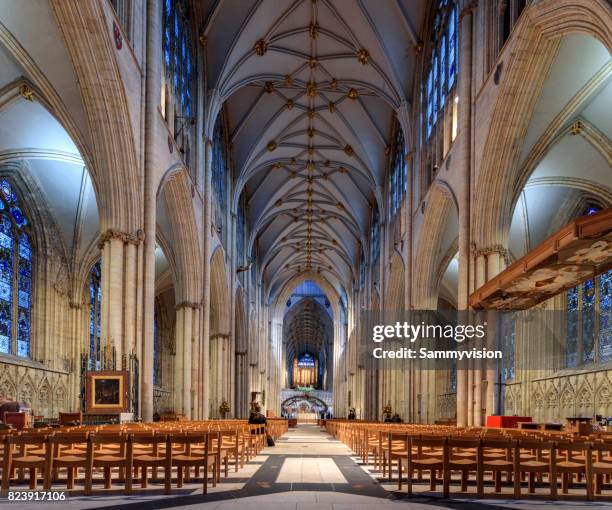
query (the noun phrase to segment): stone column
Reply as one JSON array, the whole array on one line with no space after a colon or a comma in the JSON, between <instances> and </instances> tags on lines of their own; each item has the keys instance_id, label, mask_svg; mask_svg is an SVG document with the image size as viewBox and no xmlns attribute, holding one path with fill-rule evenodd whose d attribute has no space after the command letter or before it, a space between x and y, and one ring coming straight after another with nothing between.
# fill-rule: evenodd
<instances>
[{"instance_id":1,"label":"stone column","mask_svg":"<svg viewBox=\"0 0 612 510\"><path fill-rule=\"evenodd\" d=\"M203 219L202 223L203 233L203 267L202 269L203 277L201 333L202 344L201 353L201 365L203 385L201 398L202 400L202 419L208 419L211 407L210 400L210 387L208 375L210 368L210 294L211 272L211 247L212 195L212 182L211 178L212 172L211 168L212 162L212 149L213 143L211 139L206 139L205 148L205 166Z\"/></svg>"},{"instance_id":2,"label":"stone column","mask_svg":"<svg viewBox=\"0 0 612 510\"><path fill-rule=\"evenodd\" d=\"M156 162L156 143L155 128L158 115L157 107L160 103L161 91L162 10L160 1L151 1L147 3L146 48L145 123L144 188L144 227L145 235L143 259L142 318L142 342L140 363L141 381L141 418L145 421L151 421L153 416L153 346L154 324L155 274L156 216L156 201L157 183L154 170Z\"/></svg>"},{"instance_id":3,"label":"stone column","mask_svg":"<svg viewBox=\"0 0 612 510\"><path fill-rule=\"evenodd\" d=\"M218 409L223 400L230 402L229 394L231 390L231 385L229 384L230 372L230 336L226 333L216 333L210 337L210 372L209 384L211 387L210 397L212 409L212 417L220 417Z\"/></svg>"},{"instance_id":4,"label":"stone column","mask_svg":"<svg viewBox=\"0 0 612 510\"><path fill-rule=\"evenodd\" d=\"M458 243L459 261L458 296L458 310L468 310L469 285L470 243L471 172L471 119L472 53L472 16L473 4L468 4L463 8L459 17L459 72L458 77L459 119L458 131L460 138L460 143L458 157L458 171L460 175L459 206L459 239ZM462 369L457 369L457 425L462 426L468 425L468 406L471 407L469 393L468 373Z\"/></svg>"},{"instance_id":5,"label":"stone column","mask_svg":"<svg viewBox=\"0 0 612 510\"><path fill-rule=\"evenodd\" d=\"M199 304L192 303L192 336L191 340L192 344L191 365L191 413L192 419L201 419L201 382L202 372L199 361L201 354L201 339L200 332L201 308Z\"/></svg>"}]
</instances>

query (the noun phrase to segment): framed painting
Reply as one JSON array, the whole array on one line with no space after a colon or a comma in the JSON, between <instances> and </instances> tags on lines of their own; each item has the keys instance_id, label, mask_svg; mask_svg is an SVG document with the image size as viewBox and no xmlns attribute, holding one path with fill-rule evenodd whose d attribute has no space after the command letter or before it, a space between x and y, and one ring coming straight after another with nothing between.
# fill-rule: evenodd
<instances>
[{"instance_id":1,"label":"framed painting","mask_svg":"<svg viewBox=\"0 0 612 510\"><path fill-rule=\"evenodd\" d=\"M93 414L97 413L102 414L127 412L129 403L128 400L128 371L87 371L86 388L86 412Z\"/></svg>"}]
</instances>

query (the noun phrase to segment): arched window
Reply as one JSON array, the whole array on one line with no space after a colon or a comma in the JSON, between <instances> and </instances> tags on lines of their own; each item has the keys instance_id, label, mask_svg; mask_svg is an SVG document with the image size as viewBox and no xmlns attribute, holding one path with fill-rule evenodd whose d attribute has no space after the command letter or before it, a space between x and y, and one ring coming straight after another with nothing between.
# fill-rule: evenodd
<instances>
[{"instance_id":1,"label":"arched window","mask_svg":"<svg viewBox=\"0 0 612 510\"><path fill-rule=\"evenodd\" d=\"M390 215L393 215L399 207L406 192L407 174L407 167L405 153L405 143L403 133L401 127L397 127L393 148L393 154L390 167L389 186L389 205Z\"/></svg>"},{"instance_id":2,"label":"arched window","mask_svg":"<svg viewBox=\"0 0 612 510\"><path fill-rule=\"evenodd\" d=\"M32 292L32 265L33 253L29 233L29 224L21 208L17 197L8 179L1 179L0 184L0 352L25 357L30 357Z\"/></svg>"},{"instance_id":3,"label":"arched window","mask_svg":"<svg viewBox=\"0 0 612 510\"><path fill-rule=\"evenodd\" d=\"M194 62L191 41L191 33L188 2L184 0L164 0L163 9L163 48L165 69L172 85L177 104L177 110L184 118L191 118L193 113Z\"/></svg>"},{"instance_id":4,"label":"arched window","mask_svg":"<svg viewBox=\"0 0 612 510\"><path fill-rule=\"evenodd\" d=\"M195 142L195 107L196 89L195 48L193 44L189 4L188 0L163 0L163 11L162 15L163 25L162 37L164 73L162 79L162 109L164 118L173 132L174 140L193 181L197 182L197 170L189 149Z\"/></svg>"},{"instance_id":5,"label":"arched window","mask_svg":"<svg viewBox=\"0 0 612 510\"><path fill-rule=\"evenodd\" d=\"M218 117L213 134L212 161L212 186L215 198L214 202L214 221L221 238L224 243L226 238L225 231L225 221L227 194L227 182L229 166L228 163L228 155L225 137L225 132L221 116Z\"/></svg>"},{"instance_id":6,"label":"arched window","mask_svg":"<svg viewBox=\"0 0 612 510\"><path fill-rule=\"evenodd\" d=\"M566 366L570 367L608 361L612 359L612 269L569 290L566 296L567 315L566 330Z\"/></svg>"},{"instance_id":7,"label":"arched window","mask_svg":"<svg viewBox=\"0 0 612 510\"><path fill-rule=\"evenodd\" d=\"M431 47L424 86L425 122L425 134L428 139L439 119L443 118L447 98L451 96L451 92L456 83L457 69L457 31L458 14L456 2L451 0L439 0L434 18L434 23L431 35Z\"/></svg>"},{"instance_id":8,"label":"arched window","mask_svg":"<svg viewBox=\"0 0 612 510\"><path fill-rule=\"evenodd\" d=\"M89 370L101 370L101 305L102 299L101 276L101 261L97 261L91 268L89 278L89 362L88 364Z\"/></svg>"},{"instance_id":9,"label":"arched window","mask_svg":"<svg viewBox=\"0 0 612 510\"><path fill-rule=\"evenodd\" d=\"M372 264L377 261L380 253L380 227L378 207L375 207L372 219L372 224L370 236L371 244L371 260Z\"/></svg>"}]
</instances>

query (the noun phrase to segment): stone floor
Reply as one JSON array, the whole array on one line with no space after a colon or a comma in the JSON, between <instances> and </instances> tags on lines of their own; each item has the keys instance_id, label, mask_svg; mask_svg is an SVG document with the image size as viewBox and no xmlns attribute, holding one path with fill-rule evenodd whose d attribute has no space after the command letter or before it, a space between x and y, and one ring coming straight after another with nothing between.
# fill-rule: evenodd
<instances>
[{"instance_id":1,"label":"stone floor","mask_svg":"<svg viewBox=\"0 0 612 510\"><path fill-rule=\"evenodd\" d=\"M256 510L380 510L380 504L387 508L400 506L412 510L438 510L447 509L470 510L503 510L507 509L542 510L555 506L563 510L612 510L612 503L589 503L578 501L560 501L495 499L491 500L461 499L444 500L438 495L428 493L425 485L415 485L415 495L409 498L403 493L397 492L397 485L386 481L370 467L362 466L345 445L335 440L318 427L311 425L301 425L278 440L275 447L268 448L237 473L231 472L229 477L214 488L209 488L208 496L203 496L200 484L186 485L182 490L174 490L172 496L164 496L158 491L148 491L126 496L119 491L89 497L71 496L67 502L44 504L19 504L19 510L48 508L76 509L111 508L128 510L161 509L180 507L207 510L219 509ZM1 499L0 508L9 507L5 499Z\"/></svg>"}]
</instances>

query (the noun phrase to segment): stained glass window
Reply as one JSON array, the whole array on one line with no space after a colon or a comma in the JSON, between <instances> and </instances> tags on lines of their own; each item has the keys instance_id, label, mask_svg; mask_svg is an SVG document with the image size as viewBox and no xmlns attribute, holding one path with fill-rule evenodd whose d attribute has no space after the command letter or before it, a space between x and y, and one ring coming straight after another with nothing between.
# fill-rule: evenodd
<instances>
[{"instance_id":1,"label":"stained glass window","mask_svg":"<svg viewBox=\"0 0 612 510\"><path fill-rule=\"evenodd\" d=\"M89 370L100 370L101 366L101 305L102 299L101 276L101 261L97 261L93 266L90 272L89 285L89 303L90 307L89 314L89 335L90 339L89 346Z\"/></svg>"},{"instance_id":2,"label":"stained glass window","mask_svg":"<svg viewBox=\"0 0 612 510\"><path fill-rule=\"evenodd\" d=\"M446 1L438 4L434 19L431 41L431 50L428 67L424 98L426 114L425 127L426 137L429 138L438 120L442 118L446 100L455 84L457 71L456 67L457 63L457 7L456 2Z\"/></svg>"},{"instance_id":3,"label":"stained glass window","mask_svg":"<svg viewBox=\"0 0 612 510\"><path fill-rule=\"evenodd\" d=\"M163 7L163 35L162 40L164 61L166 73L172 83L176 100L176 114L185 121L191 118L193 114L193 107L192 103L194 83L194 66L189 7L187 0L164 0Z\"/></svg>"},{"instance_id":4,"label":"stained glass window","mask_svg":"<svg viewBox=\"0 0 612 510\"><path fill-rule=\"evenodd\" d=\"M501 333L503 357L503 366L502 375L503 381L512 380L515 378L515 360L516 338L516 322L514 314L510 313L503 313L501 323Z\"/></svg>"},{"instance_id":5,"label":"stained glass window","mask_svg":"<svg viewBox=\"0 0 612 510\"><path fill-rule=\"evenodd\" d=\"M612 360L612 269L599 277L599 331L599 357L602 362Z\"/></svg>"},{"instance_id":6,"label":"stained glass window","mask_svg":"<svg viewBox=\"0 0 612 510\"><path fill-rule=\"evenodd\" d=\"M593 280L588 280L583 284L582 293L582 311L581 315L582 321L582 340L583 352L582 363L588 363L594 361L595 347L595 289Z\"/></svg>"},{"instance_id":7,"label":"stained glass window","mask_svg":"<svg viewBox=\"0 0 612 510\"><path fill-rule=\"evenodd\" d=\"M402 129L398 126L396 132L393 150L393 156L391 160L389 183L389 196L390 214L393 215L399 207L406 191L407 173L407 169L405 153L406 149Z\"/></svg>"},{"instance_id":8,"label":"stained glass window","mask_svg":"<svg viewBox=\"0 0 612 510\"><path fill-rule=\"evenodd\" d=\"M214 202L215 224L220 234L223 241L225 241L225 224L227 184L229 166L228 163L228 154L223 123L221 116L219 116L213 134L212 161L212 187L215 198Z\"/></svg>"},{"instance_id":9,"label":"stained glass window","mask_svg":"<svg viewBox=\"0 0 612 510\"><path fill-rule=\"evenodd\" d=\"M612 270L571 289L567 293L566 358L566 367L575 367L579 365L612 360Z\"/></svg>"},{"instance_id":10,"label":"stained glass window","mask_svg":"<svg viewBox=\"0 0 612 510\"><path fill-rule=\"evenodd\" d=\"M1 179L0 184L0 352L14 354L23 357L30 357L32 290L32 273L33 251L29 235L29 224L11 184L7 179Z\"/></svg>"},{"instance_id":11,"label":"stained glass window","mask_svg":"<svg viewBox=\"0 0 612 510\"><path fill-rule=\"evenodd\" d=\"M371 232L371 259L373 263L378 259L380 252L380 232L379 215L378 210L376 207L373 214Z\"/></svg>"},{"instance_id":12,"label":"stained glass window","mask_svg":"<svg viewBox=\"0 0 612 510\"><path fill-rule=\"evenodd\" d=\"M567 367L575 367L577 364L578 342L578 288L576 287L567 291L567 318L566 363Z\"/></svg>"}]
</instances>

